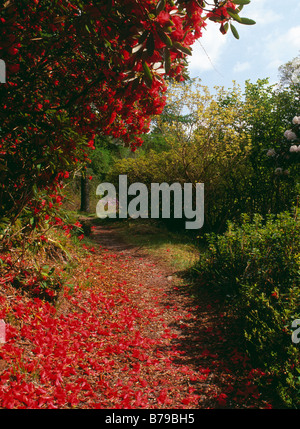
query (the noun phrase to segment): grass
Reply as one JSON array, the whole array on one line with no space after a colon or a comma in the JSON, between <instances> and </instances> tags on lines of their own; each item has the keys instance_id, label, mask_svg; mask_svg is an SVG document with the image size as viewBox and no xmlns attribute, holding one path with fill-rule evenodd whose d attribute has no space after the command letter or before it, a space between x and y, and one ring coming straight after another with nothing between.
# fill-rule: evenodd
<instances>
[{"instance_id":1,"label":"grass","mask_svg":"<svg viewBox=\"0 0 300 429\"><path fill-rule=\"evenodd\" d=\"M189 236L184 232L176 233L171 231L161 222L150 219L131 219L119 220L109 219L101 220L103 219L89 217L88 221L94 225L98 225L107 226L118 233L119 235L127 244L143 248L148 254L161 259L170 266L178 270L185 270L190 268L198 261L200 248L197 239Z\"/></svg>"},{"instance_id":2,"label":"grass","mask_svg":"<svg viewBox=\"0 0 300 429\"><path fill-rule=\"evenodd\" d=\"M69 192L69 197L64 204L64 208L67 212L73 218L85 219L83 227L86 238L89 234L89 227L92 225L102 225L114 229L127 244L142 248L150 255L163 261L173 268L182 271L190 269L198 261L201 248L197 237L189 235L183 230L180 232L174 232L170 229L175 225L170 224L168 229L165 223L159 220L149 219L108 219L103 219L97 218L94 210L98 201L95 193L91 192L91 199L90 203L91 213L77 211L80 206L80 188L78 183L73 185ZM92 181L91 186L95 186L94 181Z\"/></svg>"}]
</instances>

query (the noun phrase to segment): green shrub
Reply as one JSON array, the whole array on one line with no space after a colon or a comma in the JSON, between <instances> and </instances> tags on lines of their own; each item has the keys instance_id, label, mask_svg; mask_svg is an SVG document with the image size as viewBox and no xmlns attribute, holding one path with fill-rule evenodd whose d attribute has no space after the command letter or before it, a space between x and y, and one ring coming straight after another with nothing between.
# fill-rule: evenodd
<instances>
[{"instance_id":1,"label":"green shrub","mask_svg":"<svg viewBox=\"0 0 300 429\"><path fill-rule=\"evenodd\" d=\"M227 231L222 235L211 234L207 235L208 243L208 250L200 257L200 261L195 268L200 273L202 281L206 286L214 288L229 302L233 310L239 319L244 332L246 348L254 364L260 366L272 378L272 386L287 407L300 407L300 381L299 348L291 340L291 325L293 320L300 318L299 300L300 296L300 240L299 219L296 212L292 214L284 213L276 216L271 215L264 219L256 214L251 222L248 216L244 215L241 225L229 223Z\"/></svg>"}]
</instances>

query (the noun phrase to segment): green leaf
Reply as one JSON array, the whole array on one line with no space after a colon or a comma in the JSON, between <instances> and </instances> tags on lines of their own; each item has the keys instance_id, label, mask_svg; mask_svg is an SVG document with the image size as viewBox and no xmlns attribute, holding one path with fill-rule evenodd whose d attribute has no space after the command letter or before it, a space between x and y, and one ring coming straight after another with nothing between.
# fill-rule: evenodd
<instances>
[{"instance_id":1,"label":"green leaf","mask_svg":"<svg viewBox=\"0 0 300 429\"><path fill-rule=\"evenodd\" d=\"M152 57L154 53L155 45L154 38L152 33L150 33L148 38L147 39L146 45L147 53L149 57Z\"/></svg>"},{"instance_id":2,"label":"green leaf","mask_svg":"<svg viewBox=\"0 0 300 429\"><path fill-rule=\"evenodd\" d=\"M149 32L146 30L145 30L139 38L138 41L139 44L141 44L145 41L147 37Z\"/></svg>"},{"instance_id":3,"label":"green leaf","mask_svg":"<svg viewBox=\"0 0 300 429\"><path fill-rule=\"evenodd\" d=\"M171 39L163 30L159 29L158 28L158 33L162 42L166 44L166 46L171 47L172 47L173 44Z\"/></svg>"},{"instance_id":4,"label":"green leaf","mask_svg":"<svg viewBox=\"0 0 300 429\"><path fill-rule=\"evenodd\" d=\"M168 33L171 33L173 30L173 28L171 24L169 23L170 24L166 27L164 27L164 31Z\"/></svg>"},{"instance_id":5,"label":"green leaf","mask_svg":"<svg viewBox=\"0 0 300 429\"><path fill-rule=\"evenodd\" d=\"M239 34L236 28L233 24L230 24L230 26L233 36L237 39L239 39Z\"/></svg>"},{"instance_id":6,"label":"green leaf","mask_svg":"<svg viewBox=\"0 0 300 429\"><path fill-rule=\"evenodd\" d=\"M164 66L165 66L166 73L169 73L171 66L171 62L169 49L166 48L164 51L164 56L165 62Z\"/></svg>"},{"instance_id":7,"label":"green leaf","mask_svg":"<svg viewBox=\"0 0 300 429\"><path fill-rule=\"evenodd\" d=\"M151 87L152 85L153 78L149 67L145 61L143 61L142 66L143 66L145 81L147 85L147 86Z\"/></svg>"},{"instance_id":8,"label":"green leaf","mask_svg":"<svg viewBox=\"0 0 300 429\"><path fill-rule=\"evenodd\" d=\"M227 9L227 12L231 17L232 18L236 21L241 23L241 19L238 14L234 13L231 11Z\"/></svg>"},{"instance_id":9,"label":"green leaf","mask_svg":"<svg viewBox=\"0 0 300 429\"><path fill-rule=\"evenodd\" d=\"M32 187L32 189L33 195L37 195L38 194L38 190L37 185L35 182Z\"/></svg>"},{"instance_id":10,"label":"green leaf","mask_svg":"<svg viewBox=\"0 0 300 429\"><path fill-rule=\"evenodd\" d=\"M185 47L178 42L174 42L173 47L188 55L192 55L192 52L189 48Z\"/></svg>"},{"instance_id":11,"label":"green leaf","mask_svg":"<svg viewBox=\"0 0 300 429\"><path fill-rule=\"evenodd\" d=\"M157 15L165 8L166 4L166 0L160 0L157 4L156 9L156 13Z\"/></svg>"},{"instance_id":12,"label":"green leaf","mask_svg":"<svg viewBox=\"0 0 300 429\"><path fill-rule=\"evenodd\" d=\"M226 34L228 30L229 26L228 22L227 21L224 25L222 24L221 23L220 30L222 34Z\"/></svg>"},{"instance_id":13,"label":"green leaf","mask_svg":"<svg viewBox=\"0 0 300 429\"><path fill-rule=\"evenodd\" d=\"M234 2L236 5L240 5L243 6L249 4L250 4L251 1L249 0L234 0Z\"/></svg>"},{"instance_id":14,"label":"green leaf","mask_svg":"<svg viewBox=\"0 0 300 429\"><path fill-rule=\"evenodd\" d=\"M257 23L253 20L248 18L242 17L244 18L240 18L240 22L245 25L254 25Z\"/></svg>"}]
</instances>

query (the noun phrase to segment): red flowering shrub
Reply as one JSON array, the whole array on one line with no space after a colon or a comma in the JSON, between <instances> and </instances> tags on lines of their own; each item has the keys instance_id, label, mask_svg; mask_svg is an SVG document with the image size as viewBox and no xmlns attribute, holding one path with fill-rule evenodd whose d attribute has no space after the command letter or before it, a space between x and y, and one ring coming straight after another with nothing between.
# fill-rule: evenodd
<instances>
[{"instance_id":1,"label":"red flowering shrub","mask_svg":"<svg viewBox=\"0 0 300 429\"><path fill-rule=\"evenodd\" d=\"M23 1L7 0L0 9L0 57L6 62L7 76L6 83L0 85L1 108L0 115L0 160L0 217L4 216L14 223L21 213L26 215L29 228L35 228L41 215L41 203L38 198L38 192L43 188L46 192L44 198L60 186L61 182L78 163L88 161L87 150L93 146L95 133L109 134L122 140L133 148L141 144L140 135L148 130L151 115L159 114L164 106L165 76L183 80L187 63L186 58L192 45L201 35L207 19L221 23L221 30L226 21L233 19L242 22L238 14L243 4L247 4L250 0L215 2L213 7L203 1L187 0L142 0L107 0L99 2L91 0L87 2L62 0L54 2L49 0ZM28 221L33 213L33 221Z\"/></svg>"}]
</instances>

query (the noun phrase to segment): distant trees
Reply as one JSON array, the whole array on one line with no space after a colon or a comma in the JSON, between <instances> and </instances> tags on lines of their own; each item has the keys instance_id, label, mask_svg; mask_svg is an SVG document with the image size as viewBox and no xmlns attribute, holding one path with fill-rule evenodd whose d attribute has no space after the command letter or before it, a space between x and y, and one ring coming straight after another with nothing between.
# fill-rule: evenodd
<instances>
[{"instance_id":1,"label":"distant trees","mask_svg":"<svg viewBox=\"0 0 300 429\"><path fill-rule=\"evenodd\" d=\"M292 85L295 91L296 87L298 87L299 89L300 85L300 55L299 55L293 59L280 67L279 69L280 75L280 81L281 85L287 87L285 86L291 87Z\"/></svg>"},{"instance_id":2,"label":"distant trees","mask_svg":"<svg viewBox=\"0 0 300 429\"><path fill-rule=\"evenodd\" d=\"M299 105L290 88L279 90L266 79L254 83L246 82L244 92L237 84L230 89L219 88L215 96L211 95L206 87L196 80L171 85L167 95L167 103L163 113L156 118L154 130L147 138L164 142L164 150L154 150L146 153L142 151L136 160L125 159L117 161L111 170L109 180L116 181L118 174L128 174L129 182L141 181L148 184L152 182L188 182L195 183L200 182L205 184L205 229L222 231L229 219L239 219L242 213L255 214L277 213L290 207L296 201L297 191L297 172L300 164L287 159L288 166L283 169L283 174L278 176L279 158L269 156L271 148L278 154L285 150L289 151L291 145L283 134L290 129L293 118L297 116Z\"/></svg>"}]
</instances>

